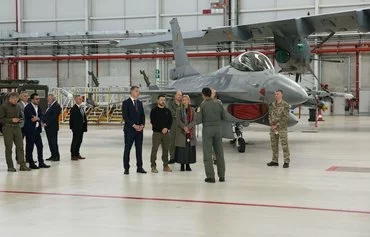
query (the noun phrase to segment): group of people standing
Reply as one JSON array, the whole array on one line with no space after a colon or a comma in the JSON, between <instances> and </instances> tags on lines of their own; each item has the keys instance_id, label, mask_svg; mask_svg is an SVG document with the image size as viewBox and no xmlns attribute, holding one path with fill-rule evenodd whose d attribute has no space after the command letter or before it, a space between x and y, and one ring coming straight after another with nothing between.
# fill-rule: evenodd
<instances>
[{"instance_id":1,"label":"group of people standing","mask_svg":"<svg viewBox=\"0 0 370 237\"><path fill-rule=\"evenodd\" d=\"M157 165L156 163L159 146L162 147L163 172L173 172L169 164L177 163L181 164L181 171L192 171L190 164L196 163L196 125L202 123L203 127L202 135L204 163L206 175L205 182L211 183L215 183L215 175L213 166L212 151L214 149L216 157L217 171L220 183L225 181L225 164L223 152L222 141L221 121L225 119L225 111L221 103L215 99L215 91L208 88L203 88L202 93L204 99L202 104L198 107L197 112L191 105L191 98L187 95L183 95L181 91L177 91L173 100L166 107L166 99L165 95L158 95L156 106L150 111L150 121L153 130L152 139L152 146L150 158L151 164L151 173L158 173ZM133 86L130 91L130 96L127 100L123 101L122 108L123 118L125 122L124 129L125 138L124 159L124 174L128 175L130 167L129 163L130 157L130 151L135 141L137 168L137 173L147 173L143 168L142 152L143 132L145 125L145 116L142 102L138 99L140 92L138 86Z\"/></svg>"},{"instance_id":2,"label":"group of people standing","mask_svg":"<svg viewBox=\"0 0 370 237\"><path fill-rule=\"evenodd\" d=\"M10 172L16 172L12 156L13 143L15 144L16 152L16 160L20 167L19 171L29 171L33 169L50 168L50 165L47 165L43 157L43 144L41 134L43 129L45 130L51 155L46 161L60 161L60 156L58 143L59 117L61 112L61 108L53 94L49 94L47 98L48 106L44 112L39 106L40 100L39 94L34 93L29 96L27 92L21 92L20 96L17 92L13 92L8 95L6 102L0 106L0 122L2 125L2 132L4 137L5 153L8 170ZM87 131L87 121L85 112L81 106L82 100L81 96L76 96L75 99L76 104L72 107L70 117L70 128L73 133L73 138L71 146L71 159L74 160L85 159L79 155L79 151L82 141L83 133ZM34 146L36 146L38 159L34 162L33 155ZM26 141L26 148L24 153L24 137ZM30 164L27 167L26 163Z\"/></svg>"}]
</instances>

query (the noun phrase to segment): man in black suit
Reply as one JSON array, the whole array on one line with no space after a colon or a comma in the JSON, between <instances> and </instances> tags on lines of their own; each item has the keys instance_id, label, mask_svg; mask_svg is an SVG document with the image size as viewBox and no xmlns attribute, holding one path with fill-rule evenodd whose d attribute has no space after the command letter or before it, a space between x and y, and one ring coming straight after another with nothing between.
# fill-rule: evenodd
<instances>
[{"instance_id":1,"label":"man in black suit","mask_svg":"<svg viewBox=\"0 0 370 237\"><path fill-rule=\"evenodd\" d=\"M137 173L147 173L143 168L142 153L143 131L145 124L145 116L142 102L138 100L139 94L139 87L133 85L130 90L130 98L122 102L122 108L123 118L125 122L124 127L124 136L125 144L123 161L124 163L124 174L128 175L130 166L129 164L130 158L130 151L134 142L135 142L136 153L137 167Z\"/></svg>"},{"instance_id":2,"label":"man in black suit","mask_svg":"<svg viewBox=\"0 0 370 237\"><path fill-rule=\"evenodd\" d=\"M59 120L59 116L61 112L61 107L53 94L49 94L47 99L48 101L48 107L45 112L44 120L45 126L45 131L47 136L49 147L51 153L51 157L45 160L54 161L59 161L60 159L60 155L58 146L58 142Z\"/></svg>"},{"instance_id":3,"label":"man in black suit","mask_svg":"<svg viewBox=\"0 0 370 237\"><path fill-rule=\"evenodd\" d=\"M41 109L38 105L40 100L39 95L35 93L31 95L31 101L24 109L24 115L25 119L24 124L24 131L26 139L26 159L29 164L31 169L50 168L50 166L45 164L43 158L43 145L41 135L42 129L42 125L41 119L43 116ZM39 166L36 166L33 160L33 154L34 144L37 148Z\"/></svg>"},{"instance_id":4,"label":"man in black suit","mask_svg":"<svg viewBox=\"0 0 370 237\"><path fill-rule=\"evenodd\" d=\"M75 96L75 105L71 108L70 112L70 116L69 125L73 133L73 137L70 150L71 154L71 160L75 160L86 159L80 155L80 148L83 140L83 136L84 132L87 132L87 119L84 108L83 109L82 102L82 97L78 95L79 96Z\"/></svg>"}]
</instances>

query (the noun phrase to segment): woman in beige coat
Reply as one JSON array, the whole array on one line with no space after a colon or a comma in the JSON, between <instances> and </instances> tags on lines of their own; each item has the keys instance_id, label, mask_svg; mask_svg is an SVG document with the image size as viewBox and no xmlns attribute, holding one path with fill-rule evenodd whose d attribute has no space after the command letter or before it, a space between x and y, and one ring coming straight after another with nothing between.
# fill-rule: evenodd
<instances>
[{"instance_id":1,"label":"woman in beige coat","mask_svg":"<svg viewBox=\"0 0 370 237\"><path fill-rule=\"evenodd\" d=\"M177 126L175 142L176 149L175 150L175 158L176 162L181 164L181 171L185 171L185 165L186 167L186 171L191 171L190 164L196 163L196 134L195 130L196 122L196 114L194 109L190 105L190 97L184 94L182 101L182 106L177 110L177 114L176 119Z\"/></svg>"}]
</instances>

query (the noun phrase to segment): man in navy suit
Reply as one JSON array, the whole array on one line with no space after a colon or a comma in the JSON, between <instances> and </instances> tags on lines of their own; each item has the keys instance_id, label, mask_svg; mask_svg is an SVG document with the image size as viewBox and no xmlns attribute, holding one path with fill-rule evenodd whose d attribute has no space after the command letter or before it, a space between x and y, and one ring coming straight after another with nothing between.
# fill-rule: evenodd
<instances>
[{"instance_id":1,"label":"man in navy suit","mask_svg":"<svg viewBox=\"0 0 370 237\"><path fill-rule=\"evenodd\" d=\"M48 107L46 111L45 112L44 120L45 126L45 131L47 136L49 147L51 153L51 157L45 160L55 161L59 161L60 159L60 155L58 146L58 142L59 120L59 116L61 112L61 107L53 94L49 94L47 99L48 101Z\"/></svg>"},{"instance_id":2,"label":"man in navy suit","mask_svg":"<svg viewBox=\"0 0 370 237\"><path fill-rule=\"evenodd\" d=\"M125 144L123 161L124 163L124 174L128 176L130 167L129 163L130 159L130 151L134 142L135 142L136 153L137 167L137 173L141 173L143 174L148 173L143 169L142 152L143 135L143 131L145 124L145 116L142 102L138 100L139 94L139 87L133 85L130 90L130 98L122 102L122 108L123 118L125 122L124 127L124 136Z\"/></svg>"},{"instance_id":3,"label":"man in navy suit","mask_svg":"<svg viewBox=\"0 0 370 237\"><path fill-rule=\"evenodd\" d=\"M40 107L38 106L40 99L38 94L35 93L31 95L31 102L24 109L24 115L25 119L24 124L24 131L26 139L26 159L29 164L31 169L50 168L50 166L45 164L43 158L43 145L41 135L42 129L42 125L41 119L43 115ZM37 148L38 158L38 162L39 166L36 166L32 158L34 146L35 144Z\"/></svg>"}]
</instances>

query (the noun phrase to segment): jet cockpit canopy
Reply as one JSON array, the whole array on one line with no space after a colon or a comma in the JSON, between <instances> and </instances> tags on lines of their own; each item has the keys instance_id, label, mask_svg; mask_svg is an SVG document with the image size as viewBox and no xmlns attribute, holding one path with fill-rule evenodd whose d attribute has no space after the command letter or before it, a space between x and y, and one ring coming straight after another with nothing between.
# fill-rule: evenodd
<instances>
[{"instance_id":1,"label":"jet cockpit canopy","mask_svg":"<svg viewBox=\"0 0 370 237\"><path fill-rule=\"evenodd\" d=\"M249 51L251 52L246 52L240 55L233 60L230 65L236 69L240 71L258 72L270 69L274 69L274 68L271 62L267 56L259 52L255 51Z\"/></svg>"}]
</instances>

